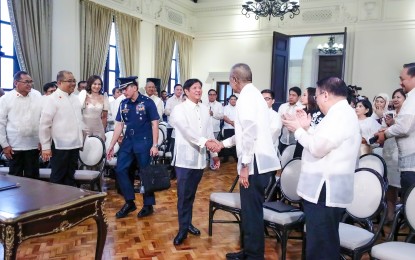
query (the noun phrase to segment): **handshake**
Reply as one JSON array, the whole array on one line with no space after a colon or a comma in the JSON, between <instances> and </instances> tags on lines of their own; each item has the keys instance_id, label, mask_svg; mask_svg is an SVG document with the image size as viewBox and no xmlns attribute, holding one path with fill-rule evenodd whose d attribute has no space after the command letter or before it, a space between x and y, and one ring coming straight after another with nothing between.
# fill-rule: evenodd
<instances>
[{"instance_id":1,"label":"handshake","mask_svg":"<svg viewBox=\"0 0 415 260\"><path fill-rule=\"evenodd\" d=\"M218 141L219 140L213 139L209 139L205 144L206 148L210 151L216 153L218 153L223 147L224 149L223 143Z\"/></svg>"}]
</instances>

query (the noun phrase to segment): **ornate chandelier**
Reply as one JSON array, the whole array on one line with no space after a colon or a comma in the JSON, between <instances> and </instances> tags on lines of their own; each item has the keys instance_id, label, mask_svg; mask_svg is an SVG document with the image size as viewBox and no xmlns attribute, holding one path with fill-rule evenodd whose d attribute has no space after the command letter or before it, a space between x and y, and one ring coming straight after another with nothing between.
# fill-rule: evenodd
<instances>
[{"instance_id":1,"label":"ornate chandelier","mask_svg":"<svg viewBox=\"0 0 415 260\"><path fill-rule=\"evenodd\" d=\"M325 45L319 44L317 47L320 53L325 54L333 55L336 54L341 54L343 53L343 49L344 47L342 43L338 44L339 43L335 43L335 36L330 36L329 39L330 40L326 43L323 44Z\"/></svg>"},{"instance_id":2,"label":"ornate chandelier","mask_svg":"<svg viewBox=\"0 0 415 260\"><path fill-rule=\"evenodd\" d=\"M249 18L252 12L255 16L256 21L261 17L269 17L269 21L271 18L271 16L276 17L280 17L281 20L283 20L286 13L290 13L289 15L291 19L296 15L300 14L299 5L299 0L255 0L255 4L253 1L247 1L242 7L242 14Z\"/></svg>"}]
</instances>

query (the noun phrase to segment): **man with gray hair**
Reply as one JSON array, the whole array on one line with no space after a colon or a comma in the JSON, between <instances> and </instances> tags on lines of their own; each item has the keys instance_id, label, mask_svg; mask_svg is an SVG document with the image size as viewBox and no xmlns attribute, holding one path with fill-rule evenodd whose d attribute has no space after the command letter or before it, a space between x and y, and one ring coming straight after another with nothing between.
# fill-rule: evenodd
<instances>
[{"instance_id":1,"label":"man with gray hair","mask_svg":"<svg viewBox=\"0 0 415 260\"><path fill-rule=\"evenodd\" d=\"M236 117L234 121L235 135L225 140L221 144L221 148L228 148L236 145L238 160L237 170L239 174L241 205L241 216L244 247L242 251L234 253L227 253L226 259L264 259L264 251L265 247L264 234L263 203L265 199L265 189L270 180L275 172L281 168L276 151L274 148L270 128L269 109L261 93L252 83L252 73L250 67L242 62L232 67L229 80L233 91L240 94L236 106Z\"/></svg>"}]
</instances>

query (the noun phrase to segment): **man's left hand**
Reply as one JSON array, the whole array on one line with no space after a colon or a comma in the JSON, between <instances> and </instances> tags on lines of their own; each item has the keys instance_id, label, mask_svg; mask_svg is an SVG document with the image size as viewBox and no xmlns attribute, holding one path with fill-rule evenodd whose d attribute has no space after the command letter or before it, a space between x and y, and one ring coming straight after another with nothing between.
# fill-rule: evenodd
<instances>
[{"instance_id":1,"label":"man's left hand","mask_svg":"<svg viewBox=\"0 0 415 260\"><path fill-rule=\"evenodd\" d=\"M249 186L249 179L248 181L249 173L249 167L242 167L240 171L239 181L240 185L241 185L245 188L248 188Z\"/></svg>"}]
</instances>

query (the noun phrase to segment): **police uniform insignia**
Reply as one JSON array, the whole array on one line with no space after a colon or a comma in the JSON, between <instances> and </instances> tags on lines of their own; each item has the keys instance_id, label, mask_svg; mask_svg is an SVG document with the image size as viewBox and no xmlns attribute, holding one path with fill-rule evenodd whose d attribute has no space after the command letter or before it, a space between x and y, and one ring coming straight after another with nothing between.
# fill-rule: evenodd
<instances>
[{"instance_id":1,"label":"police uniform insignia","mask_svg":"<svg viewBox=\"0 0 415 260\"><path fill-rule=\"evenodd\" d=\"M127 114L129 110L126 103L125 102L124 107L121 111L121 112L126 114L126 112Z\"/></svg>"}]
</instances>

